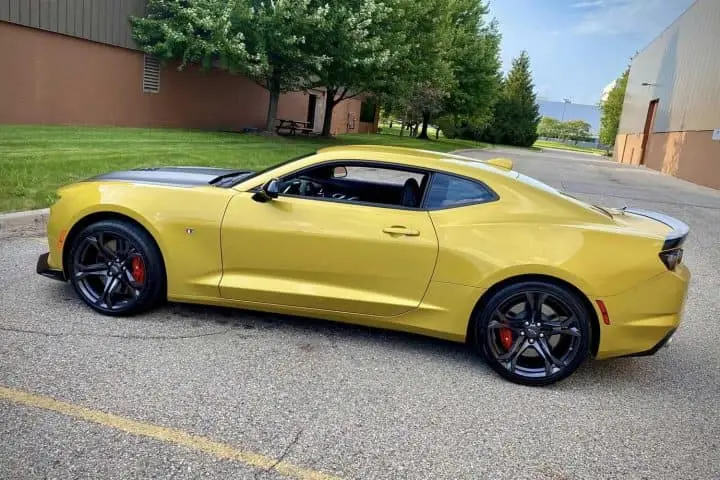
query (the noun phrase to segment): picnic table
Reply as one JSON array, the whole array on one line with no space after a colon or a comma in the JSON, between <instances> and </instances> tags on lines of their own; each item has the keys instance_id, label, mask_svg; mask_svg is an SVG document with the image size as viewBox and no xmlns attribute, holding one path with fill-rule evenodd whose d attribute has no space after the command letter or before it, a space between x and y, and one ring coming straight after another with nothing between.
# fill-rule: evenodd
<instances>
[{"instance_id":1,"label":"picnic table","mask_svg":"<svg viewBox=\"0 0 720 480\"><path fill-rule=\"evenodd\" d=\"M313 130L310 122L292 120L284 119L278 119L278 123L276 127L277 134L281 134L281 130L286 130L290 135L294 135L298 132L308 135L308 134L312 133Z\"/></svg>"}]
</instances>

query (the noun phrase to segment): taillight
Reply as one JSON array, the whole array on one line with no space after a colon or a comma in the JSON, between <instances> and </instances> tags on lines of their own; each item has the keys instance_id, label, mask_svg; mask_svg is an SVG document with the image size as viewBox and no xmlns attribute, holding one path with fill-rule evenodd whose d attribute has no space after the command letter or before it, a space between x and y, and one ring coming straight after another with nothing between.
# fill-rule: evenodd
<instances>
[{"instance_id":1,"label":"taillight","mask_svg":"<svg viewBox=\"0 0 720 480\"><path fill-rule=\"evenodd\" d=\"M682 261L683 253L683 249L679 248L675 248L677 249L668 250L660 252L659 256L662 261L669 270L675 270L676 266Z\"/></svg>"}]
</instances>

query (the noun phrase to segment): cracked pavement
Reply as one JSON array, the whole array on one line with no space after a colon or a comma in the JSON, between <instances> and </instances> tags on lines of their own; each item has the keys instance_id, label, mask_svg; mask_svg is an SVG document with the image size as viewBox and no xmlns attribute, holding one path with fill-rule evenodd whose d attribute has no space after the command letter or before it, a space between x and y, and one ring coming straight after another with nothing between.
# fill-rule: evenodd
<instances>
[{"instance_id":1,"label":"cracked pavement","mask_svg":"<svg viewBox=\"0 0 720 480\"><path fill-rule=\"evenodd\" d=\"M597 157L550 151L499 150L470 153L479 157L508 156L516 161L516 169L598 204L656 209L685 221L692 228L684 256L693 273L685 318L673 344L652 357L586 363L572 378L550 388L525 388L503 381L463 346L422 337L306 319L207 307L172 304L142 316L118 319L99 316L83 306L69 286L34 274L36 257L47 250L44 238L0 239L0 384L139 421L179 429L274 459L339 477L362 479L471 479L720 478L720 350L716 339L720 312L720 193L640 168L617 165ZM285 478L272 468L256 468L175 445L0 399L0 478Z\"/></svg>"}]
</instances>

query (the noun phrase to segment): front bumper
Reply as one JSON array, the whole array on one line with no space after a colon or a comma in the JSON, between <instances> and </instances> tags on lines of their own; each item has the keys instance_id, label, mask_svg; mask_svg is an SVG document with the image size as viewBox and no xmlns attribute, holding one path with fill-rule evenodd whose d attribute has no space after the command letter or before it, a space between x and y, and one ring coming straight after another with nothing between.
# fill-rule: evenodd
<instances>
[{"instance_id":1,"label":"front bumper","mask_svg":"<svg viewBox=\"0 0 720 480\"><path fill-rule=\"evenodd\" d=\"M67 279L62 271L56 270L50 268L48 262L49 253L46 253L39 256L36 267L36 272L41 275L57 280L62 281L66 281Z\"/></svg>"}]
</instances>

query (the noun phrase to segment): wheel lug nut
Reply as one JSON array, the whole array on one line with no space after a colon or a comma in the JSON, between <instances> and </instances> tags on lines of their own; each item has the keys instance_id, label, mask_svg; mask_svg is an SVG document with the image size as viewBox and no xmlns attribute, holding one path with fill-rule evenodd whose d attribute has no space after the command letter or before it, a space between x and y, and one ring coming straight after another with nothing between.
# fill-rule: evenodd
<instances>
[{"instance_id":1,"label":"wheel lug nut","mask_svg":"<svg viewBox=\"0 0 720 480\"><path fill-rule=\"evenodd\" d=\"M534 343L534 339L529 339L529 343L533 344Z\"/></svg>"},{"instance_id":2,"label":"wheel lug nut","mask_svg":"<svg viewBox=\"0 0 720 480\"><path fill-rule=\"evenodd\" d=\"M525 334L525 331L521 331L520 334L521 336L525 336L526 332Z\"/></svg>"},{"instance_id":3,"label":"wheel lug nut","mask_svg":"<svg viewBox=\"0 0 720 480\"><path fill-rule=\"evenodd\" d=\"M525 321L527 322L524 322L525 327L526 326L529 326L529 322Z\"/></svg>"},{"instance_id":4,"label":"wheel lug nut","mask_svg":"<svg viewBox=\"0 0 720 480\"><path fill-rule=\"evenodd\" d=\"M539 335L540 338L543 338L544 336L543 332L542 334L541 332Z\"/></svg>"}]
</instances>

